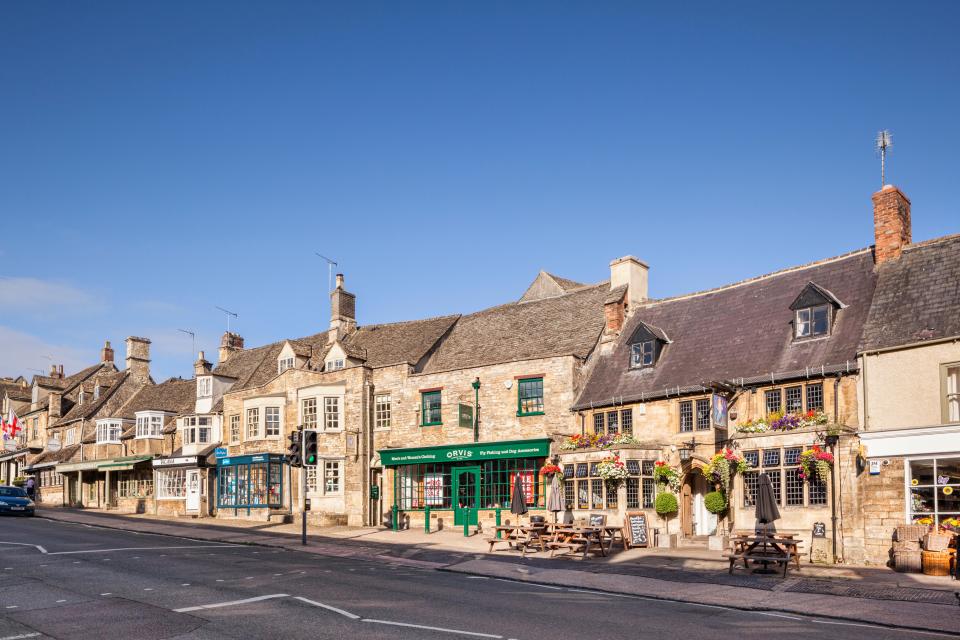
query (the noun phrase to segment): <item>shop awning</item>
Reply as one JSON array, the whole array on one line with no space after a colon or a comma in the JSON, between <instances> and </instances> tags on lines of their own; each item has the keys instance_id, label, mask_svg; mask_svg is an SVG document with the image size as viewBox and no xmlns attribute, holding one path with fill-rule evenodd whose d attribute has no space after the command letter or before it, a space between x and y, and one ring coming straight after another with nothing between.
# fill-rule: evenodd
<instances>
[{"instance_id":1,"label":"shop awning","mask_svg":"<svg viewBox=\"0 0 960 640\"><path fill-rule=\"evenodd\" d=\"M56 461L47 462L24 467L24 471L30 471L44 469L54 467L59 463Z\"/></svg>"},{"instance_id":2,"label":"shop awning","mask_svg":"<svg viewBox=\"0 0 960 640\"><path fill-rule=\"evenodd\" d=\"M927 455L940 455L948 453L960 453L960 425L860 432L859 437L866 449L866 456L870 458Z\"/></svg>"},{"instance_id":3,"label":"shop awning","mask_svg":"<svg viewBox=\"0 0 960 640\"><path fill-rule=\"evenodd\" d=\"M60 464L58 467L59 472L63 473L80 471L95 470L102 461L95 461L87 461L64 464Z\"/></svg>"},{"instance_id":4,"label":"shop awning","mask_svg":"<svg viewBox=\"0 0 960 640\"><path fill-rule=\"evenodd\" d=\"M138 464L153 459L153 456L147 455L133 456L121 457L110 460L103 461L99 461L96 469L114 471L127 470L131 470Z\"/></svg>"},{"instance_id":5,"label":"shop awning","mask_svg":"<svg viewBox=\"0 0 960 640\"><path fill-rule=\"evenodd\" d=\"M391 466L415 464L426 464L446 462L472 462L496 459L523 458L543 458L550 454L551 438L463 444L433 447L425 447L378 450L383 466Z\"/></svg>"}]
</instances>

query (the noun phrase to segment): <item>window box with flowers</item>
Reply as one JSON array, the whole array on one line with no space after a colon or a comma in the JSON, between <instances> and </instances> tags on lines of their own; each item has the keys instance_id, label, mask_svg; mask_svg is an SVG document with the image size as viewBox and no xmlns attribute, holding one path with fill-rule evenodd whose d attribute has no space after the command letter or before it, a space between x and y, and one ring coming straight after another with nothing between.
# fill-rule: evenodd
<instances>
[{"instance_id":1,"label":"window box with flowers","mask_svg":"<svg viewBox=\"0 0 960 640\"><path fill-rule=\"evenodd\" d=\"M609 435L587 434L578 434L566 439L560 444L559 449L563 451L572 451L584 449L605 449L616 446L639 444L641 442L630 435L625 434Z\"/></svg>"},{"instance_id":2,"label":"window box with flowers","mask_svg":"<svg viewBox=\"0 0 960 640\"><path fill-rule=\"evenodd\" d=\"M825 412L811 410L804 413L794 413L774 412L769 414L765 417L746 421L737 426L737 431L741 433L764 433L770 431L787 432L802 428L824 425L828 423L828 417Z\"/></svg>"}]
</instances>

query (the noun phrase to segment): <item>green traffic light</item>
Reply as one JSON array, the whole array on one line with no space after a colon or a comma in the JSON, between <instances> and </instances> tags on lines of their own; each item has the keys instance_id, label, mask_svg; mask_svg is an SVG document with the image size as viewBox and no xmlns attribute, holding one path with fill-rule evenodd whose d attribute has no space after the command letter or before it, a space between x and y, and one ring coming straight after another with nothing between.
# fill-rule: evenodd
<instances>
[{"instance_id":1,"label":"green traffic light","mask_svg":"<svg viewBox=\"0 0 960 640\"><path fill-rule=\"evenodd\" d=\"M309 455L307 459L308 464L312 465L316 464L316 457L312 455Z\"/></svg>"}]
</instances>

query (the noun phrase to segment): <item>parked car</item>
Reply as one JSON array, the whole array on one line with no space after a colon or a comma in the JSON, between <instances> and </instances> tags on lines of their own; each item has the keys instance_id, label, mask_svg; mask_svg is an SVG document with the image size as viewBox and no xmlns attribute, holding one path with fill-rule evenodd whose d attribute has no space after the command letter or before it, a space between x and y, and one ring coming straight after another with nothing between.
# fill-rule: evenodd
<instances>
[{"instance_id":1,"label":"parked car","mask_svg":"<svg viewBox=\"0 0 960 640\"><path fill-rule=\"evenodd\" d=\"M28 496L25 490L21 488L13 486L0 486L0 515L18 515L33 516L35 512L35 503Z\"/></svg>"}]
</instances>

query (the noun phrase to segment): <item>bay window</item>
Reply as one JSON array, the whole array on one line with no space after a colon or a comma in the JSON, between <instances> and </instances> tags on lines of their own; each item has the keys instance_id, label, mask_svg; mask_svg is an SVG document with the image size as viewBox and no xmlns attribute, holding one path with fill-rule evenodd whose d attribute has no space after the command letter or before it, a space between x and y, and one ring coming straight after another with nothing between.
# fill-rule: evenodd
<instances>
[{"instance_id":1,"label":"bay window","mask_svg":"<svg viewBox=\"0 0 960 640\"><path fill-rule=\"evenodd\" d=\"M144 415L136 417L136 438L162 438L163 415Z\"/></svg>"},{"instance_id":2,"label":"bay window","mask_svg":"<svg viewBox=\"0 0 960 640\"><path fill-rule=\"evenodd\" d=\"M119 444L122 429L120 421L104 421L97 423L96 432L96 440L97 444Z\"/></svg>"}]
</instances>

